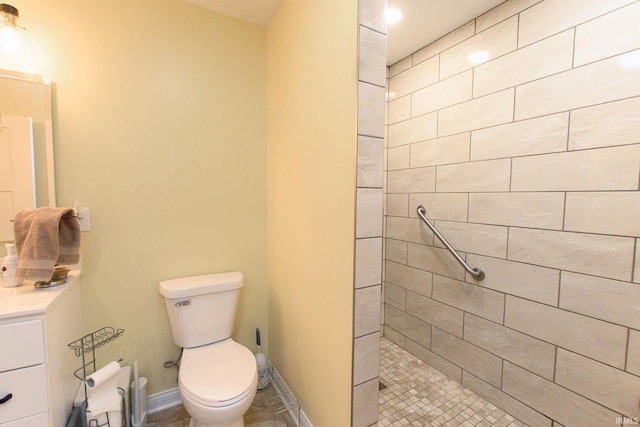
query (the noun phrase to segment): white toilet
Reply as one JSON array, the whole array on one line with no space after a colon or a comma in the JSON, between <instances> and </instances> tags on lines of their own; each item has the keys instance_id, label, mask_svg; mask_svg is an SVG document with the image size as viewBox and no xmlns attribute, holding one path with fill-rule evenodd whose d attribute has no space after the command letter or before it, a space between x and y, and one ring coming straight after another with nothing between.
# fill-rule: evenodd
<instances>
[{"instance_id":1,"label":"white toilet","mask_svg":"<svg viewBox=\"0 0 640 427\"><path fill-rule=\"evenodd\" d=\"M190 427L244 427L243 415L250 407L257 391L258 373L255 357L251 351L231 339L239 293L243 283L242 272L229 272L167 280L159 283L160 293L164 296L174 342L184 349L179 370L179 386L184 407L191 416Z\"/></svg>"}]
</instances>

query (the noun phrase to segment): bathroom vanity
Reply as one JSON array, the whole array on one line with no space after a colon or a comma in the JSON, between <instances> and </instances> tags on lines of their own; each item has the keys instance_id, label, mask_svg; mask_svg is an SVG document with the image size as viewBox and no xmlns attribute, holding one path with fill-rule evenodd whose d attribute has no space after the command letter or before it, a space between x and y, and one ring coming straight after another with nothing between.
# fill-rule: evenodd
<instances>
[{"instance_id":1,"label":"bathroom vanity","mask_svg":"<svg viewBox=\"0 0 640 427\"><path fill-rule=\"evenodd\" d=\"M36 289L30 280L21 286L13 288L0 287L0 402L0 427L60 427L65 425L80 382L73 375L79 362L67 345L83 333L81 311L80 270L72 270L68 276L66 284L47 289Z\"/></svg>"}]
</instances>

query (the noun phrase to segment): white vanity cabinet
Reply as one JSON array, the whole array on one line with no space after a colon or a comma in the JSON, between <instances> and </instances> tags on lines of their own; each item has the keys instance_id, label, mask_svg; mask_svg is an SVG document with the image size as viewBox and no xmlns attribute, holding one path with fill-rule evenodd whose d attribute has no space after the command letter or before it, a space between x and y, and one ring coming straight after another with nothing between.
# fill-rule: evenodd
<instances>
[{"instance_id":1,"label":"white vanity cabinet","mask_svg":"<svg viewBox=\"0 0 640 427\"><path fill-rule=\"evenodd\" d=\"M67 284L52 289L36 290L28 284L15 288L0 288L0 403L0 427L64 427L80 382L72 374L79 364L74 352L66 345L82 334L81 315L81 299L77 272L68 278Z\"/></svg>"}]
</instances>

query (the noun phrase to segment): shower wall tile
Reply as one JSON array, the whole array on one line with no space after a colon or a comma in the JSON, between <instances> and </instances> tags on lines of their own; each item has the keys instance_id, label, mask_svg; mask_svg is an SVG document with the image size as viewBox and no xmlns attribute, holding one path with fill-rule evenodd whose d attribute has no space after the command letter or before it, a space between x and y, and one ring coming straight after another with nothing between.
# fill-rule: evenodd
<instances>
[{"instance_id":1,"label":"shower wall tile","mask_svg":"<svg viewBox=\"0 0 640 427\"><path fill-rule=\"evenodd\" d=\"M384 138L385 134L385 88L367 83L359 82L358 89L358 113L357 122L358 134L362 136L368 136L380 138Z\"/></svg>"},{"instance_id":2,"label":"shower wall tile","mask_svg":"<svg viewBox=\"0 0 640 427\"><path fill-rule=\"evenodd\" d=\"M406 311L407 290L403 288L387 281L384 287L384 299L385 303L402 311Z\"/></svg>"},{"instance_id":3,"label":"shower wall tile","mask_svg":"<svg viewBox=\"0 0 640 427\"><path fill-rule=\"evenodd\" d=\"M457 45L463 41L475 36L475 21L471 21L466 24L442 37L431 44L421 49L412 55L413 63L417 64L435 56L436 55L452 47Z\"/></svg>"},{"instance_id":4,"label":"shower wall tile","mask_svg":"<svg viewBox=\"0 0 640 427\"><path fill-rule=\"evenodd\" d=\"M389 79L394 77L403 72L411 68L413 63L412 62L412 57L408 56L394 64L389 67L388 76ZM393 99L396 95L392 97L390 91L389 93L390 99Z\"/></svg>"},{"instance_id":5,"label":"shower wall tile","mask_svg":"<svg viewBox=\"0 0 640 427\"><path fill-rule=\"evenodd\" d=\"M446 238L451 245L461 251L502 258L506 258L507 248L507 235L508 229L504 227L481 224L477 224L462 222L454 222L436 221L435 226ZM434 244L439 247L445 247L438 239Z\"/></svg>"},{"instance_id":6,"label":"shower wall tile","mask_svg":"<svg viewBox=\"0 0 640 427\"><path fill-rule=\"evenodd\" d=\"M474 69L473 80L473 90L474 98L511 87L566 70L572 68L574 34L573 30L569 30L534 44L507 54L492 61L479 65ZM554 61L547 61L548 57L553 57Z\"/></svg>"},{"instance_id":7,"label":"shower wall tile","mask_svg":"<svg viewBox=\"0 0 640 427\"><path fill-rule=\"evenodd\" d=\"M508 259L554 268L621 280L631 280L632 267L633 261L634 239L624 237L608 236L593 234L574 233L518 228L511 228L509 234L509 242Z\"/></svg>"},{"instance_id":8,"label":"shower wall tile","mask_svg":"<svg viewBox=\"0 0 640 427\"><path fill-rule=\"evenodd\" d=\"M438 81L439 65L439 58L436 57L420 63L394 76L389 79L389 99L394 99L408 94Z\"/></svg>"},{"instance_id":9,"label":"shower wall tile","mask_svg":"<svg viewBox=\"0 0 640 427\"><path fill-rule=\"evenodd\" d=\"M448 49L441 53L440 70L440 78L443 79L472 68L475 64L468 57L475 52L482 51L486 52L490 58L497 58L507 53L515 50L517 46L518 24L518 18L514 16L481 32L476 32L476 35Z\"/></svg>"},{"instance_id":10,"label":"shower wall tile","mask_svg":"<svg viewBox=\"0 0 640 427\"><path fill-rule=\"evenodd\" d=\"M388 123L391 124L406 120L411 117L411 110L412 96L408 95L403 97L398 98L388 103L389 110Z\"/></svg>"},{"instance_id":11,"label":"shower wall tile","mask_svg":"<svg viewBox=\"0 0 640 427\"><path fill-rule=\"evenodd\" d=\"M411 111L414 116L420 115L435 111L445 107L467 101L472 98L473 72L469 70L429 86L413 93L411 97Z\"/></svg>"},{"instance_id":12,"label":"shower wall tile","mask_svg":"<svg viewBox=\"0 0 640 427\"><path fill-rule=\"evenodd\" d=\"M431 231L421 225L419 220L416 218L390 217L387 217L387 224L386 235L388 238L418 243L433 242L433 235Z\"/></svg>"},{"instance_id":13,"label":"shower wall tile","mask_svg":"<svg viewBox=\"0 0 640 427\"><path fill-rule=\"evenodd\" d=\"M359 21L360 25L377 31L383 34L387 34L387 27L384 15L387 4L387 0L361 0L359 3ZM359 52L360 56L363 52Z\"/></svg>"},{"instance_id":14,"label":"shower wall tile","mask_svg":"<svg viewBox=\"0 0 640 427\"><path fill-rule=\"evenodd\" d=\"M469 203L468 218L470 222L476 223L530 227L561 230L563 226L565 202L565 193L557 192L534 192L512 193L503 192L501 193L475 193L469 194Z\"/></svg>"},{"instance_id":15,"label":"shower wall tile","mask_svg":"<svg viewBox=\"0 0 640 427\"><path fill-rule=\"evenodd\" d=\"M491 126L502 124L513 121L514 88L512 88L478 98L440 110L438 116L438 136L444 136L471 130L479 129Z\"/></svg>"},{"instance_id":16,"label":"shower wall tile","mask_svg":"<svg viewBox=\"0 0 640 427\"><path fill-rule=\"evenodd\" d=\"M628 356L626 369L627 371L636 375L640 375L640 331L634 330L630 330L629 339L629 346L628 350L629 356Z\"/></svg>"},{"instance_id":17,"label":"shower wall tile","mask_svg":"<svg viewBox=\"0 0 640 427\"><path fill-rule=\"evenodd\" d=\"M427 323L450 333L458 337L462 337L463 329L463 311L432 299L421 295L411 294L407 301L407 308L406 313L411 316L422 320ZM414 338L415 341L419 341Z\"/></svg>"},{"instance_id":18,"label":"shower wall tile","mask_svg":"<svg viewBox=\"0 0 640 427\"><path fill-rule=\"evenodd\" d=\"M393 147L434 138L437 136L437 114L432 113L415 117L411 119L390 125L388 129L388 146Z\"/></svg>"},{"instance_id":19,"label":"shower wall tile","mask_svg":"<svg viewBox=\"0 0 640 427\"><path fill-rule=\"evenodd\" d=\"M637 64L639 52L634 51L576 68L519 86L516 90L515 111L515 119L519 120L603 103L640 95L640 67L636 67L630 64Z\"/></svg>"},{"instance_id":20,"label":"shower wall tile","mask_svg":"<svg viewBox=\"0 0 640 427\"><path fill-rule=\"evenodd\" d=\"M433 274L422 270L410 267L403 264L388 261L385 263L386 283L393 283L406 289L424 296L431 296L432 290Z\"/></svg>"},{"instance_id":21,"label":"shower wall tile","mask_svg":"<svg viewBox=\"0 0 640 427\"><path fill-rule=\"evenodd\" d=\"M520 16L519 46L524 46L585 22L630 3L636 0L611 0L604 2L597 0L571 1L560 0L546 0L522 12Z\"/></svg>"},{"instance_id":22,"label":"shower wall tile","mask_svg":"<svg viewBox=\"0 0 640 427\"><path fill-rule=\"evenodd\" d=\"M359 80L363 81L384 87L386 83L386 35L362 26L361 25L359 33L359 64L358 68Z\"/></svg>"},{"instance_id":23,"label":"shower wall tile","mask_svg":"<svg viewBox=\"0 0 640 427\"><path fill-rule=\"evenodd\" d=\"M434 275L433 282L433 289L432 298L445 304L449 305L467 313L471 313L498 323L503 323L504 305L504 294L485 288L448 278L437 275Z\"/></svg>"},{"instance_id":24,"label":"shower wall tile","mask_svg":"<svg viewBox=\"0 0 640 427\"><path fill-rule=\"evenodd\" d=\"M481 286L511 295L516 296L550 305L558 306L560 271L527 263L523 263L472 254L467 254L467 262L472 266L477 266L485 272L486 276L483 281L478 282L471 278L469 280Z\"/></svg>"},{"instance_id":25,"label":"shower wall tile","mask_svg":"<svg viewBox=\"0 0 640 427\"><path fill-rule=\"evenodd\" d=\"M638 416L638 390L640 390L640 378L622 371L560 348L558 349L556 383L604 405L620 413Z\"/></svg>"},{"instance_id":26,"label":"shower wall tile","mask_svg":"<svg viewBox=\"0 0 640 427\"><path fill-rule=\"evenodd\" d=\"M406 264L408 263L408 243L405 241L396 240L386 237L385 240L385 259L396 262Z\"/></svg>"},{"instance_id":27,"label":"shower wall tile","mask_svg":"<svg viewBox=\"0 0 640 427\"><path fill-rule=\"evenodd\" d=\"M564 309L640 330L640 286L631 283L572 273L563 272L561 278L559 306Z\"/></svg>"},{"instance_id":28,"label":"shower wall tile","mask_svg":"<svg viewBox=\"0 0 640 427\"><path fill-rule=\"evenodd\" d=\"M624 368L624 363L627 339L627 329L623 327L578 314L511 296L506 296L505 326L548 342L603 362L615 367Z\"/></svg>"},{"instance_id":29,"label":"shower wall tile","mask_svg":"<svg viewBox=\"0 0 640 427\"><path fill-rule=\"evenodd\" d=\"M634 3L576 27L575 66L581 65L618 54L624 53L631 50L640 48L640 28L637 24L637 17L640 13L640 3Z\"/></svg>"},{"instance_id":30,"label":"shower wall tile","mask_svg":"<svg viewBox=\"0 0 640 427\"><path fill-rule=\"evenodd\" d=\"M383 190L382 189L358 188L356 202L356 238L381 237L382 235Z\"/></svg>"},{"instance_id":31,"label":"shower wall tile","mask_svg":"<svg viewBox=\"0 0 640 427\"><path fill-rule=\"evenodd\" d=\"M401 216L405 217L408 216L409 202L409 194L387 194L385 207L386 209L386 215L391 216Z\"/></svg>"},{"instance_id":32,"label":"shower wall tile","mask_svg":"<svg viewBox=\"0 0 640 427\"><path fill-rule=\"evenodd\" d=\"M420 359L456 381L461 382L462 380L462 369L444 358L426 348L411 340L406 340L405 349L416 356Z\"/></svg>"},{"instance_id":33,"label":"shower wall tile","mask_svg":"<svg viewBox=\"0 0 640 427\"><path fill-rule=\"evenodd\" d=\"M458 264L448 251L449 250L408 242L408 265L414 267L459 280L463 280L465 275L463 267Z\"/></svg>"},{"instance_id":34,"label":"shower wall tile","mask_svg":"<svg viewBox=\"0 0 640 427\"><path fill-rule=\"evenodd\" d=\"M640 283L640 240L636 239L635 256L634 268L633 277L633 281L637 283Z\"/></svg>"},{"instance_id":35,"label":"shower wall tile","mask_svg":"<svg viewBox=\"0 0 640 427\"><path fill-rule=\"evenodd\" d=\"M438 166L437 173L436 188L438 192L475 192L498 191L508 191L510 186L511 164L511 159L500 159L496 160Z\"/></svg>"},{"instance_id":36,"label":"shower wall tile","mask_svg":"<svg viewBox=\"0 0 640 427\"><path fill-rule=\"evenodd\" d=\"M464 193L417 193L409 195L409 212L411 217L418 217L417 212L417 207L421 205L426 208L426 217L430 220L466 221L468 208L468 195Z\"/></svg>"},{"instance_id":37,"label":"shower wall tile","mask_svg":"<svg viewBox=\"0 0 640 427\"><path fill-rule=\"evenodd\" d=\"M355 290L354 325L354 334L356 338L379 331L380 329L379 315L381 296L381 286L374 286Z\"/></svg>"},{"instance_id":38,"label":"shower wall tile","mask_svg":"<svg viewBox=\"0 0 640 427\"><path fill-rule=\"evenodd\" d=\"M381 284L382 273L382 237L375 238L357 239L355 245L355 287L358 288Z\"/></svg>"},{"instance_id":39,"label":"shower wall tile","mask_svg":"<svg viewBox=\"0 0 640 427\"><path fill-rule=\"evenodd\" d=\"M471 161L523 156L564 151L567 147L567 136L569 124L569 113L562 113L553 115L516 122L474 131L471 134ZM544 138L540 138L540 133L544 134Z\"/></svg>"},{"instance_id":40,"label":"shower wall tile","mask_svg":"<svg viewBox=\"0 0 640 427\"><path fill-rule=\"evenodd\" d=\"M410 145L410 163L411 167L417 167L432 166L456 163L465 162L469 160L470 143L470 132L459 134L416 143Z\"/></svg>"},{"instance_id":41,"label":"shower wall tile","mask_svg":"<svg viewBox=\"0 0 640 427\"><path fill-rule=\"evenodd\" d=\"M637 113L640 109L640 98L637 97L576 110L571 112L571 123L569 135L569 149L574 150L640 143L640 117Z\"/></svg>"},{"instance_id":42,"label":"shower wall tile","mask_svg":"<svg viewBox=\"0 0 640 427\"><path fill-rule=\"evenodd\" d=\"M543 0L510 0L502 3L477 18L476 19L476 29L478 32L483 31L490 27L495 25L542 1Z\"/></svg>"},{"instance_id":43,"label":"shower wall tile","mask_svg":"<svg viewBox=\"0 0 640 427\"><path fill-rule=\"evenodd\" d=\"M473 315L465 315L464 328L464 339L477 346L493 353L549 380L553 380L556 354L556 347L551 344Z\"/></svg>"},{"instance_id":44,"label":"shower wall tile","mask_svg":"<svg viewBox=\"0 0 640 427\"><path fill-rule=\"evenodd\" d=\"M431 339L431 324L428 323L388 304L385 304L385 324L389 327L397 331L407 338L412 340L426 347L430 347Z\"/></svg>"},{"instance_id":45,"label":"shower wall tile","mask_svg":"<svg viewBox=\"0 0 640 427\"><path fill-rule=\"evenodd\" d=\"M357 187L376 187L381 188L383 185L383 174L379 172L383 169L384 145L384 140L381 138L374 138L363 136L358 136L357 159Z\"/></svg>"},{"instance_id":46,"label":"shower wall tile","mask_svg":"<svg viewBox=\"0 0 640 427\"><path fill-rule=\"evenodd\" d=\"M431 350L450 361L459 366L464 370L470 372L493 386L499 387L502 381L502 359L463 340L438 329L434 328L432 332L432 339Z\"/></svg>"},{"instance_id":47,"label":"shower wall tile","mask_svg":"<svg viewBox=\"0 0 640 427\"><path fill-rule=\"evenodd\" d=\"M387 177L387 193L403 193L426 192L435 192L436 178L435 174L436 170L434 167L425 167L423 168L418 168L395 171L389 171Z\"/></svg>"},{"instance_id":48,"label":"shower wall tile","mask_svg":"<svg viewBox=\"0 0 640 427\"><path fill-rule=\"evenodd\" d=\"M353 402L353 412L352 427L366 427L377 424L379 407L378 400L378 378L371 380L361 384L357 385L353 388L353 394L352 398Z\"/></svg>"},{"instance_id":49,"label":"shower wall tile","mask_svg":"<svg viewBox=\"0 0 640 427\"><path fill-rule=\"evenodd\" d=\"M520 401L526 402L530 407L567 426L614 426L617 413L552 382L536 375L509 362L505 362L502 390Z\"/></svg>"},{"instance_id":50,"label":"shower wall tile","mask_svg":"<svg viewBox=\"0 0 640 427\"><path fill-rule=\"evenodd\" d=\"M640 193L624 191L625 192L585 192L567 193L566 206L565 230L574 231L590 232L615 235L640 237L640 197Z\"/></svg>"},{"instance_id":51,"label":"shower wall tile","mask_svg":"<svg viewBox=\"0 0 640 427\"><path fill-rule=\"evenodd\" d=\"M379 348L380 332L371 334L355 339L354 348L354 361L353 384L356 386L365 382L376 378L379 374L379 366L380 362L379 353Z\"/></svg>"},{"instance_id":52,"label":"shower wall tile","mask_svg":"<svg viewBox=\"0 0 640 427\"><path fill-rule=\"evenodd\" d=\"M630 146L615 147L515 158L513 160L513 172L511 182L511 191L582 191L605 190L637 190L639 169L640 145L628 145ZM615 174L610 172L615 169Z\"/></svg>"},{"instance_id":53,"label":"shower wall tile","mask_svg":"<svg viewBox=\"0 0 640 427\"><path fill-rule=\"evenodd\" d=\"M387 150L387 170L391 170L408 169L410 164L410 157L411 145L404 145L403 146L399 146Z\"/></svg>"}]
</instances>

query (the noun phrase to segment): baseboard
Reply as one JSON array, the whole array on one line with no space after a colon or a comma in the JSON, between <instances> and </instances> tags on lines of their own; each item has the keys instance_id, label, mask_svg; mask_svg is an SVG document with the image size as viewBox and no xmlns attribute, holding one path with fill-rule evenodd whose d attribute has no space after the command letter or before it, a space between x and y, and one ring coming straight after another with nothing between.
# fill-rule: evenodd
<instances>
[{"instance_id":1,"label":"baseboard","mask_svg":"<svg viewBox=\"0 0 640 427\"><path fill-rule=\"evenodd\" d=\"M276 392L284 404L284 408L288 411L289 415L294 419L299 427L313 427L313 426L298 403L293 393L288 385L277 369L272 364L272 384Z\"/></svg>"},{"instance_id":2,"label":"baseboard","mask_svg":"<svg viewBox=\"0 0 640 427\"><path fill-rule=\"evenodd\" d=\"M156 412L176 406L182 403L179 388L175 387L149 396L147 400L148 404L147 406L149 415Z\"/></svg>"}]
</instances>

